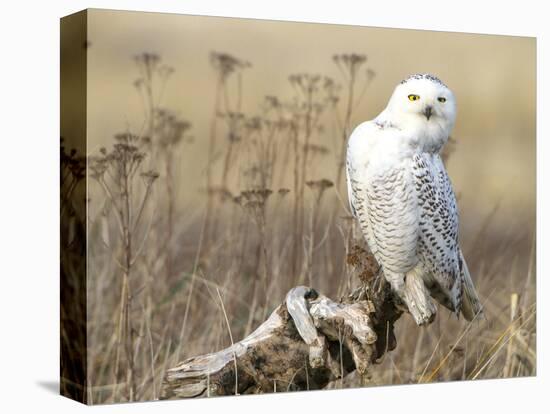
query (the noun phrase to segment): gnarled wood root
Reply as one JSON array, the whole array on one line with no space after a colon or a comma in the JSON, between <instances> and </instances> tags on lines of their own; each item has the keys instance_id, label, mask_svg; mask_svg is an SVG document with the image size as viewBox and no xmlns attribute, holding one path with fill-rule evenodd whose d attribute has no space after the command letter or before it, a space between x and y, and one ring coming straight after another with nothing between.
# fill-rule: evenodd
<instances>
[{"instance_id":1,"label":"gnarled wood root","mask_svg":"<svg viewBox=\"0 0 550 414\"><path fill-rule=\"evenodd\" d=\"M358 289L343 302L336 302L307 287L300 286L289 290L285 301L275 309L268 319L246 338L221 351L188 359L166 372L161 395L162 399L300 390L323 388L330 382L356 369L362 375L367 374L371 364L396 345L392 326L402 313L395 307L389 287L385 286L373 295L366 286Z\"/></svg>"}]
</instances>

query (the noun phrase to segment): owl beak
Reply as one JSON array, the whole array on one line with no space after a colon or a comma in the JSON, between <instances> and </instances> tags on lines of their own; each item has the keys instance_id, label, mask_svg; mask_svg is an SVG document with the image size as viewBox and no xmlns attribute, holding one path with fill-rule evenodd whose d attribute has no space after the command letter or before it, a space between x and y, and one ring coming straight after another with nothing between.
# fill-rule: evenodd
<instances>
[{"instance_id":1,"label":"owl beak","mask_svg":"<svg viewBox=\"0 0 550 414\"><path fill-rule=\"evenodd\" d=\"M429 106L429 105L425 107L423 113L427 119L429 122L429 120L432 115L432 106Z\"/></svg>"}]
</instances>

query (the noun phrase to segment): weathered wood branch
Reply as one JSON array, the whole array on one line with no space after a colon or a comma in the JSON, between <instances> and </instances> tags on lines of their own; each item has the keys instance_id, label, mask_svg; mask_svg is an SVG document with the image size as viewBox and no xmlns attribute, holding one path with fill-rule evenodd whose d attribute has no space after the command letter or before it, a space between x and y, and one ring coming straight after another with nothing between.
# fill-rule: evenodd
<instances>
[{"instance_id":1,"label":"weathered wood branch","mask_svg":"<svg viewBox=\"0 0 550 414\"><path fill-rule=\"evenodd\" d=\"M263 393L292 390L320 389L326 386L329 382L342 377L355 370L362 375L367 375L371 366L386 352L395 348L396 342L393 330L394 323L403 313L395 304L388 284L374 289L375 283L365 283L344 300L336 302L303 285L292 289L288 292L285 302L278 306L266 321L247 337L222 351L190 358L168 370L165 376L161 395L162 399L254 393Z\"/></svg>"}]
</instances>

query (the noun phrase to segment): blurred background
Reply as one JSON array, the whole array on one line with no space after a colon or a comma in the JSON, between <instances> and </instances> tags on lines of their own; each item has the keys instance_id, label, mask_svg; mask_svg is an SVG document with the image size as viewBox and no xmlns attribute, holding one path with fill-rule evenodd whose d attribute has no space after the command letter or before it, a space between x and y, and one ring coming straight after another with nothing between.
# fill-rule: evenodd
<instances>
[{"instance_id":1,"label":"blurred background","mask_svg":"<svg viewBox=\"0 0 550 414\"><path fill-rule=\"evenodd\" d=\"M459 201L461 242L476 285L487 310L486 319L469 324L453 319L443 308L432 326L420 330L406 314L396 326L398 348L375 369L372 385L535 375L535 298L534 291L536 42L531 38L129 12L92 10L88 12L87 69L87 156L89 160L88 214L89 232L88 314L89 400L96 403L157 398L165 369L190 356L219 350L231 343L223 313L227 314L232 335L237 340L251 332L282 301L288 288L305 283L336 299L358 283L352 276L345 256L363 240L348 212L343 163L345 140L356 125L377 115L385 106L396 84L411 73L428 72L440 77L454 92L459 106L456 126L444 156ZM359 385L353 375L333 387Z\"/></svg>"},{"instance_id":2,"label":"blurred background","mask_svg":"<svg viewBox=\"0 0 550 414\"><path fill-rule=\"evenodd\" d=\"M163 96L163 105L174 109L187 119L192 120L197 153L205 153L209 140L199 138L208 135L216 86L214 69L210 65L210 52L226 52L253 65L243 73L242 111L257 113L266 95L290 97L294 91L288 80L290 74L307 73L327 75L344 84L341 74L332 59L333 54L346 53L366 54L368 60L362 70L370 67L377 75L352 115L352 126L373 118L384 108L396 84L411 73L428 72L437 75L456 93L459 111L454 136L457 141L457 150L448 166L454 185L467 203L474 203L476 213L463 216L464 226L477 214L486 215L497 200L505 198L500 208L533 214L535 189L535 123L536 41L531 38L315 24L129 12L91 11L89 25L89 93L88 97L89 145L106 145L115 131L123 130L129 125L134 131L142 127L143 109L132 82L139 76L133 61L134 56L144 51L155 52L176 69ZM186 175L201 171L200 156L186 161ZM335 139L329 133L314 137L328 147ZM187 181L200 186L200 176L196 174Z\"/></svg>"}]
</instances>

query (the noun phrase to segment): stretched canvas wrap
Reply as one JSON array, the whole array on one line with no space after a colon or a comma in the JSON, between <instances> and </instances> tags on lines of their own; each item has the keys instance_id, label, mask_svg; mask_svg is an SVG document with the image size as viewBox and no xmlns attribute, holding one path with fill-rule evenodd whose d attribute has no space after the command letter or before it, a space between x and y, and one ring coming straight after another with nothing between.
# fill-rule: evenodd
<instances>
[{"instance_id":1,"label":"stretched canvas wrap","mask_svg":"<svg viewBox=\"0 0 550 414\"><path fill-rule=\"evenodd\" d=\"M535 176L536 42L533 38L89 9L61 19L61 394L88 404L220 396L531 376L536 374Z\"/></svg>"}]
</instances>

